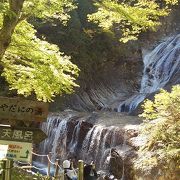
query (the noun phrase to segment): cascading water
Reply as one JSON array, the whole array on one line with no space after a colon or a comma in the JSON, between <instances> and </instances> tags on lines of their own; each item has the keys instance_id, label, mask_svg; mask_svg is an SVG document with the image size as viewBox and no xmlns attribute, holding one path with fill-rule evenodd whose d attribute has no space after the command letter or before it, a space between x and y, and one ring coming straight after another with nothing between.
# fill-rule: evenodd
<instances>
[{"instance_id":1,"label":"cascading water","mask_svg":"<svg viewBox=\"0 0 180 180\"><path fill-rule=\"evenodd\" d=\"M118 109L119 112L127 111L130 112L135 109L137 108L137 107L148 95L157 91L161 88L165 87L170 80L176 75L180 73L180 35L176 35L178 36L172 37L170 38L158 45L151 53L147 54L144 58L144 68L143 75L141 83L141 87L139 93L122 103L120 105ZM180 82L176 82L174 83L178 83Z\"/></svg>"},{"instance_id":2,"label":"cascading water","mask_svg":"<svg viewBox=\"0 0 180 180\"><path fill-rule=\"evenodd\" d=\"M72 118L75 115L71 114L73 115L68 114L65 118L63 114L59 114L57 115L49 116L47 122L42 124L42 130L46 133L49 138L46 138L43 143L41 143L39 147L39 152L40 150L41 154L48 154L50 151L52 154L52 159L54 162L56 158L58 158L57 154L61 157L66 158L66 148L67 128L67 124L68 120ZM43 158L40 160L42 163L46 163L47 159L48 158Z\"/></svg>"},{"instance_id":3,"label":"cascading water","mask_svg":"<svg viewBox=\"0 0 180 180\"><path fill-rule=\"evenodd\" d=\"M83 143L82 148L82 157L85 161L85 162L89 163L92 161L94 161L99 170L100 169L104 169L106 165L105 163L104 163L107 157L109 152L112 147L121 146L123 141L123 133L121 129L120 131L120 128L112 126L107 128L100 125L96 126L94 126L88 133Z\"/></svg>"},{"instance_id":4,"label":"cascading water","mask_svg":"<svg viewBox=\"0 0 180 180\"><path fill-rule=\"evenodd\" d=\"M70 156L72 156L78 152L78 148L81 148L81 138L86 135L86 132L85 133L81 131L81 128L85 123L86 127L84 131L90 131L89 130L89 128L93 126L92 125L88 123L86 123L82 120L81 122L81 118L82 114L78 113L78 118L76 112L72 111L73 112L67 112L55 114L49 116L47 122L42 124L42 130L49 136L40 144L39 148L39 152L41 152L41 154L47 154L51 152L52 161L55 161L56 158L58 158L62 161L66 159ZM43 163L47 163L47 159L46 157L39 160L39 161Z\"/></svg>"},{"instance_id":5,"label":"cascading water","mask_svg":"<svg viewBox=\"0 0 180 180\"><path fill-rule=\"evenodd\" d=\"M95 164L97 169L106 172L109 168L109 164L110 162L108 158L110 156L112 148L116 149L116 151L120 156L124 157L125 154L133 148L125 143L124 135L127 130L123 128L128 124L134 124L136 127L139 121L136 117L131 118L129 116L125 118L123 115L118 115L119 113L92 113L83 114L79 113L75 113L75 115L73 111L65 113L67 115L61 115L61 112L57 115L50 115L46 124L45 122L42 128L46 132L48 132L48 138L40 145L39 151L43 154L47 154L52 151L52 159L53 163L56 158L61 159L61 164L64 159L70 158L74 160L83 159L87 163L91 163L92 160ZM125 176L125 165L119 167L121 173L118 177ZM120 164L126 160L121 158ZM92 121L97 123L93 126L90 122L92 123ZM115 125L118 124L118 126Z\"/></svg>"},{"instance_id":6,"label":"cascading water","mask_svg":"<svg viewBox=\"0 0 180 180\"><path fill-rule=\"evenodd\" d=\"M75 152L76 154L75 149L77 148L79 136L80 136L80 132L81 122L77 124L74 129L71 141L69 144L69 147L70 153L74 154Z\"/></svg>"},{"instance_id":7,"label":"cascading water","mask_svg":"<svg viewBox=\"0 0 180 180\"><path fill-rule=\"evenodd\" d=\"M140 93L150 93L154 92L163 87L167 84L174 74L180 72L180 35L177 35L176 37L168 39L167 41L162 43L154 49L151 53L146 56L145 55L144 62L145 65L144 70L144 74L142 78Z\"/></svg>"},{"instance_id":8,"label":"cascading water","mask_svg":"<svg viewBox=\"0 0 180 180\"><path fill-rule=\"evenodd\" d=\"M51 149L52 155L52 160L54 160L54 162L57 157L57 153L58 151L58 156L62 158L64 158L64 157L66 154L66 146L67 130L67 122L66 120L62 120L59 124L56 130L56 131L54 139L52 146L52 151Z\"/></svg>"},{"instance_id":9,"label":"cascading water","mask_svg":"<svg viewBox=\"0 0 180 180\"><path fill-rule=\"evenodd\" d=\"M111 150L113 149L119 154L117 155L121 157L121 162L118 163L122 163L120 169L116 169L118 170L120 175L121 172L121 176L118 176L123 180L125 179L125 164L126 153L131 150L130 146L126 144L126 134L125 130L114 126L106 127L98 125L99 126L94 126L88 133L84 141L82 148L82 158L83 158L85 162L89 163L93 160L97 168L105 171L109 169L110 159L112 158L111 155Z\"/></svg>"}]
</instances>

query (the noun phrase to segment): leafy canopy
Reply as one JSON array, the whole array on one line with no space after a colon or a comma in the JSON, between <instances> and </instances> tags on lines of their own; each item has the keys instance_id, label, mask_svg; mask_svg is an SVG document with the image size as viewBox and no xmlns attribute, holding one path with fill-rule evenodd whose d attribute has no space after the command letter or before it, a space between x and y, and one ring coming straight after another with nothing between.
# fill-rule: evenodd
<instances>
[{"instance_id":1,"label":"leafy canopy","mask_svg":"<svg viewBox=\"0 0 180 180\"><path fill-rule=\"evenodd\" d=\"M60 20L61 21L66 21L71 17L67 14L76 7L73 2L73 0L21 0L19 1L23 1L23 7L21 10L19 20L21 20L25 19L29 17L35 17L48 19L55 18ZM8 14L9 16L16 15L13 11L10 10L10 7L13 3L18 4L18 1L16 0L13 2L6 0L1 0L0 3L0 9L1 9L0 13L3 14Z\"/></svg>"},{"instance_id":2,"label":"leafy canopy","mask_svg":"<svg viewBox=\"0 0 180 180\"><path fill-rule=\"evenodd\" d=\"M100 0L94 4L98 7L98 11L88 16L89 21L92 21L97 24L106 31L110 31L112 32L113 30L121 32L121 36L120 41L125 43L129 41L130 40L136 40L141 32L149 30L155 31L156 29L160 24L160 17L166 16L169 14L170 10L170 6L178 4L178 0L163 0L156 2L158 1L152 0L125 0L121 2L117 0Z\"/></svg>"},{"instance_id":3,"label":"leafy canopy","mask_svg":"<svg viewBox=\"0 0 180 180\"><path fill-rule=\"evenodd\" d=\"M159 94L155 95L155 101L146 100L143 106L144 111L140 116L145 118L144 124L142 130L142 134L147 136L147 143L140 149L139 154L139 159L136 163L136 167L140 169L146 170L146 168L157 168L157 167L163 171L174 172L179 168L180 164L180 107L180 84L173 87L171 92L168 92L162 89Z\"/></svg>"},{"instance_id":4,"label":"leafy canopy","mask_svg":"<svg viewBox=\"0 0 180 180\"><path fill-rule=\"evenodd\" d=\"M60 20L64 23L66 23L69 17L68 12L75 8L71 0L25 0L19 16L14 12L10 9L10 5L9 1L5 1L0 3L0 28L4 29L3 28L4 22L7 15L11 19L18 16L18 21L14 30L11 37L11 42L6 50L4 55L0 62L3 68L2 76L4 76L9 84L11 90L16 89L18 94L23 94L24 96L28 96L35 93L38 100L51 101L54 96L58 94L69 93L73 92L73 87L76 87L78 85L74 82L79 70L76 65L72 64L69 57L60 52L57 46L49 43L36 37L36 31L32 25L28 23L27 18L33 18L31 17L40 18L46 20L51 20L52 18L56 18ZM14 2L18 4L18 1ZM1 30L0 33L1 36Z\"/></svg>"}]
</instances>

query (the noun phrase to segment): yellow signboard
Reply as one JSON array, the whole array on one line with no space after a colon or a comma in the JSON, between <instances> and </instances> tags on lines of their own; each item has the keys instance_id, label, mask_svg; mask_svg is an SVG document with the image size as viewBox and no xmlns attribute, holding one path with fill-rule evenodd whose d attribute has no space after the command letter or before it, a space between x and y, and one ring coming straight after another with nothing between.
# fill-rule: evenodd
<instances>
[{"instance_id":1,"label":"yellow signboard","mask_svg":"<svg viewBox=\"0 0 180 180\"><path fill-rule=\"evenodd\" d=\"M0 160L6 158L8 159L12 159L16 161L31 162L32 156L32 143L19 142L11 141L6 141L0 140Z\"/></svg>"},{"instance_id":2,"label":"yellow signboard","mask_svg":"<svg viewBox=\"0 0 180 180\"><path fill-rule=\"evenodd\" d=\"M0 97L0 121L8 120L13 121L11 120L29 121L45 121L47 117L48 113L48 104L43 102L35 101L28 100L20 98L14 98Z\"/></svg>"}]
</instances>

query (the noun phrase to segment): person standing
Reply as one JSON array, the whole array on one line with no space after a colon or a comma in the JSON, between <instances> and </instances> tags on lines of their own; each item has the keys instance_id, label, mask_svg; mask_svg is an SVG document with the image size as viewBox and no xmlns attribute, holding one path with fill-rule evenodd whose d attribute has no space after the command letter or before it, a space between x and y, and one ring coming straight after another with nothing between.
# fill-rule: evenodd
<instances>
[{"instance_id":1,"label":"person standing","mask_svg":"<svg viewBox=\"0 0 180 180\"><path fill-rule=\"evenodd\" d=\"M96 180L98 177L97 173L95 169L95 166L92 164L88 165L85 165L84 168L84 180Z\"/></svg>"},{"instance_id":2,"label":"person standing","mask_svg":"<svg viewBox=\"0 0 180 180\"><path fill-rule=\"evenodd\" d=\"M77 174L74 168L72 167L71 166L71 162L68 160L64 160L63 163L64 172L65 176L65 180L77 180Z\"/></svg>"}]
</instances>

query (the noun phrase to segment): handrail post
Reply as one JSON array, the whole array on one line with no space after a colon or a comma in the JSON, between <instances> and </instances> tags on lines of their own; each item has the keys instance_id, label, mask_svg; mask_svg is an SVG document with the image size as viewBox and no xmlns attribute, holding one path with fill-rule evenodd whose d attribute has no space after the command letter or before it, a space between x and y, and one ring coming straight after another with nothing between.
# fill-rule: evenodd
<instances>
[{"instance_id":1,"label":"handrail post","mask_svg":"<svg viewBox=\"0 0 180 180\"><path fill-rule=\"evenodd\" d=\"M55 179L58 177L59 169L59 161L61 160L57 159L56 158L55 165L55 171L54 175Z\"/></svg>"},{"instance_id":2,"label":"handrail post","mask_svg":"<svg viewBox=\"0 0 180 180\"><path fill-rule=\"evenodd\" d=\"M11 180L11 169L13 165L13 160L8 159L6 160L5 169L5 180Z\"/></svg>"},{"instance_id":3,"label":"handrail post","mask_svg":"<svg viewBox=\"0 0 180 180\"><path fill-rule=\"evenodd\" d=\"M51 162L52 152L49 152L48 157L48 165L47 176L50 177L50 174L51 164L50 160Z\"/></svg>"},{"instance_id":4,"label":"handrail post","mask_svg":"<svg viewBox=\"0 0 180 180\"><path fill-rule=\"evenodd\" d=\"M28 169L32 172L32 168L33 164L32 156L31 154L30 163L29 161L31 168ZM32 146L31 153L33 152L33 148Z\"/></svg>"},{"instance_id":5,"label":"handrail post","mask_svg":"<svg viewBox=\"0 0 180 180\"><path fill-rule=\"evenodd\" d=\"M60 175L60 180L64 180L65 178L65 176L64 169L61 169L60 173L59 177Z\"/></svg>"},{"instance_id":6,"label":"handrail post","mask_svg":"<svg viewBox=\"0 0 180 180\"><path fill-rule=\"evenodd\" d=\"M2 180L5 180L5 172L6 164L6 160L2 160L2 166L1 164L2 170Z\"/></svg>"},{"instance_id":7,"label":"handrail post","mask_svg":"<svg viewBox=\"0 0 180 180\"><path fill-rule=\"evenodd\" d=\"M84 178L84 164L83 160L79 160L78 163L78 180L83 180Z\"/></svg>"}]
</instances>

